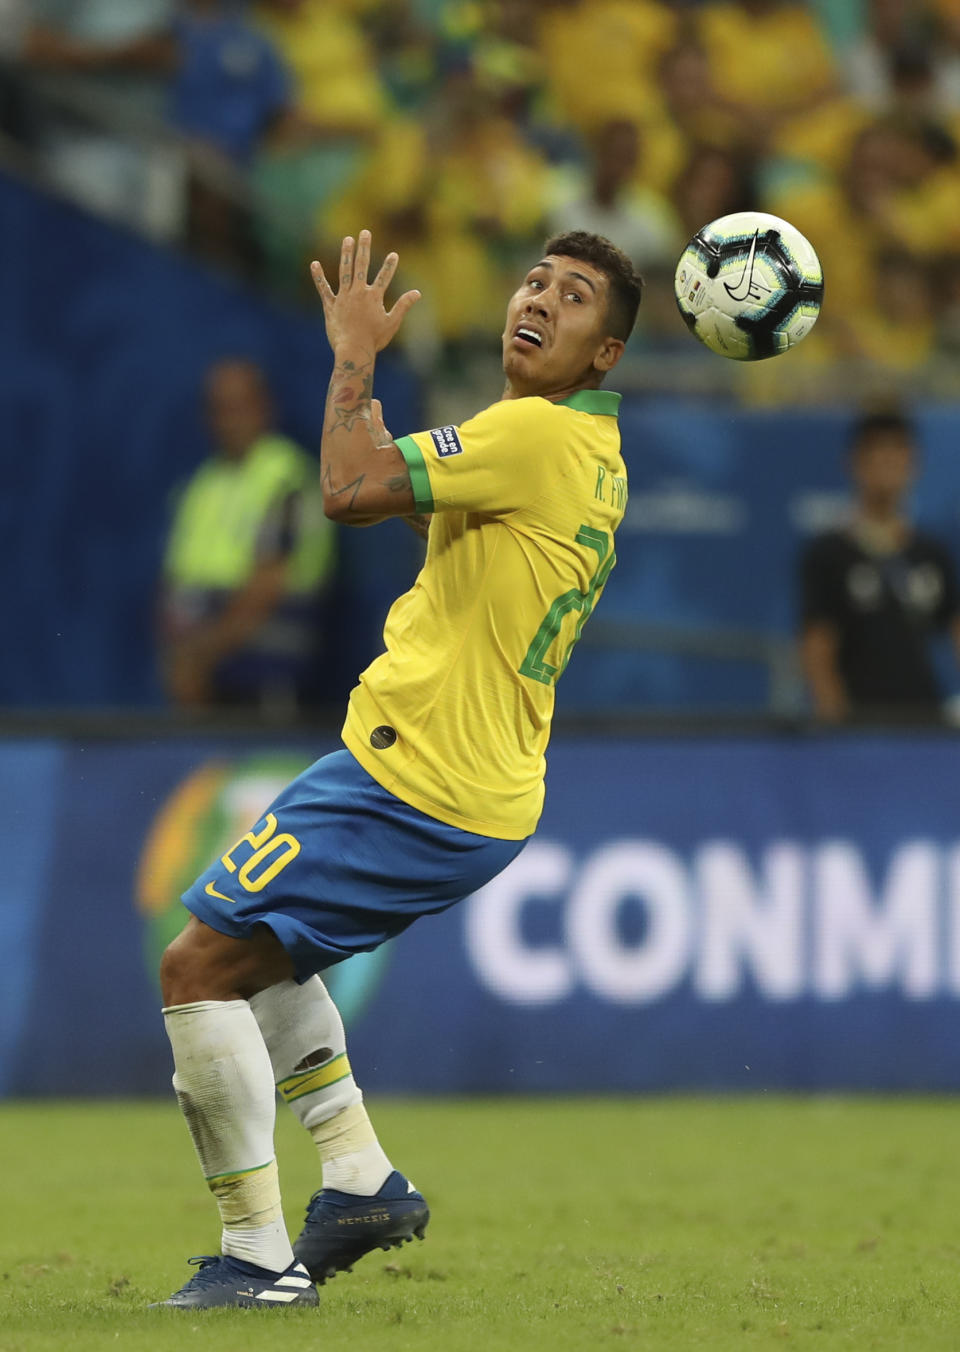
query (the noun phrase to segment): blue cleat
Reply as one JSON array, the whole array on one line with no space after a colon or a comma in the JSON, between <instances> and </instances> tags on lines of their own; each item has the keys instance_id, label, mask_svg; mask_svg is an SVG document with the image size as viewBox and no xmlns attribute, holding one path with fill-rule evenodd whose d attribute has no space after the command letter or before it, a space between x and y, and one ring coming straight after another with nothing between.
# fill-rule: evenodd
<instances>
[{"instance_id":1,"label":"blue cleat","mask_svg":"<svg viewBox=\"0 0 960 1352\"><path fill-rule=\"evenodd\" d=\"M416 1237L423 1240L430 1213L424 1198L401 1173L394 1171L374 1196L360 1196L329 1189L318 1190L309 1201L304 1228L293 1246L295 1256L304 1266L313 1280L321 1284L340 1271L349 1271L357 1260L376 1248L388 1250Z\"/></svg>"},{"instance_id":2,"label":"blue cleat","mask_svg":"<svg viewBox=\"0 0 960 1352\"><path fill-rule=\"evenodd\" d=\"M150 1308L198 1309L219 1307L262 1308L284 1306L318 1306L319 1298L305 1267L295 1260L283 1273L274 1272L229 1256L199 1256L188 1261L199 1269L181 1289L164 1301L154 1303Z\"/></svg>"}]
</instances>

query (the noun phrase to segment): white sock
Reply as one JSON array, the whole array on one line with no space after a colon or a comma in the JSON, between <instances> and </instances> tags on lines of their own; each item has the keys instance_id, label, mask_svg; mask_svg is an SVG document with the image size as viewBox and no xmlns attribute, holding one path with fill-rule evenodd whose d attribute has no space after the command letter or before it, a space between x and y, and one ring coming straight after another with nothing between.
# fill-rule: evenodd
<instances>
[{"instance_id":1,"label":"white sock","mask_svg":"<svg viewBox=\"0 0 960 1352\"><path fill-rule=\"evenodd\" d=\"M368 1197L378 1192L394 1168L380 1146L362 1102L358 1102L336 1114L312 1125L309 1129L321 1157L323 1187Z\"/></svg>"},{"instance_id":2,"label":"white sock","mask_svg":"<svg viewBox=\"0 0 960 1352\"><path fill-rule=\"evenodd\" d=\"M282 1271L294 1260L284 1221L282 1215L267 1225L248 1229L223 1226L221 1233L221 1251L235 1258L275 1271ZM290 1259L286 1263L282 1260L290 1249Z\"/></svg>"},{"instance_id":3,"label":"white sock","mask_svg":"<svg viewBox=\"0 0 960 1352\"><path fill-rule=\"evenodd\" d=\"M279 983L251 998L250 1005L267 1046L278 1091L314 1139L322 1161L323 1186L361 1195L372 1195L378 1191L394 1168L379 1144L362 1103L362 1094L355 1082L346 1053L346 1042L342 1020L320 977L314 976L301 985L291 981Z\"/></svg>"},{"instance_id":4,"label":"white sock","mask_svg":"<svg viewBox=\"0 0 960 1352\"><path fill-rule=\"evenodd\" d=\"M207 1183L217 1202L223 1227L223 1252L274 1271L283 1271L295 1260L284 1228L274 1147L275 1099L271 1063L260 1031L247 1000L198 1002L163 1009L176 1067L173 1083Z\"/></svg>"}]
</instances>

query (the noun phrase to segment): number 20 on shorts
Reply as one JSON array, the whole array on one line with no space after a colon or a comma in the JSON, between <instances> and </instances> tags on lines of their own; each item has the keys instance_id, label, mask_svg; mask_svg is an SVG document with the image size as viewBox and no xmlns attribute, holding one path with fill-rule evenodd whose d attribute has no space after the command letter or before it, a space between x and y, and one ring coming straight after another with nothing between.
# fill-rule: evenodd
<instances>
[{"instance_id":1,"label":"number 20 on shorts","mask_svg":"<svg viewBox=\"0 0 960 1352\"><path fill-rule=\"evenodd\" d=\"M247 832L221 857L221 861L228 871L237 875L237 879L246 891L256 893L262 890L301 852L301 844L293 835L283 832L277 834L277 820L274 814L267 813L261 830ZM232 856L244 845L249 845L253 852L239 867Z\"/></svg>"}]
</instances>

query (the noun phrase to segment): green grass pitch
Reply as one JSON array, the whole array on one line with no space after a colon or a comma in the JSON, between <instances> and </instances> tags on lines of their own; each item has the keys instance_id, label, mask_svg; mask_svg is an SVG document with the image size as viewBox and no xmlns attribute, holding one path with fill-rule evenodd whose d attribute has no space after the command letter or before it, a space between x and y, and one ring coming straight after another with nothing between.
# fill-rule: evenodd
<instances>
[{"instance_id":1,"label":"green grass pitch","mask_svg":"<svg viewBox=\"0 0 960 1352\"><path fill-rule=\"evenodd\" d=\"M427 1241L369 1257L322 1289L320 1310L214 1311L199 1315L144 1309L188 1277L187 1256L217 1250L218 1222L175 1107L165 1102L0 1104L0 1351L251 1352L300 1347L332 1352L543 1352L568 1349L809 1349L813 1352L960 1349L960 1104L932 1099L798 1099L752 1098L419 1100L374 1102L372 1111L388 1151L425 1192L434 1210ZM281 1111L278 1144L289 1224L295 1230L318 1173L311 1142Z\"/></svg>"}]
</instances>

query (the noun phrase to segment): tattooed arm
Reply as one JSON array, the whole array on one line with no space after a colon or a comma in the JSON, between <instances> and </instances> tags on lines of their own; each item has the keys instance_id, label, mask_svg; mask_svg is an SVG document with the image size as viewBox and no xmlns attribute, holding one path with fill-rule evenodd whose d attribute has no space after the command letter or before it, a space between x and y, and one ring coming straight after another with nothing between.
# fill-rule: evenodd
<instances>
[{"instance_id":1,"label":"tattooed arm","mask_svg":"<svg viewBox=\"0 0 960 1352\"><path fill-rule=\"evenodd\" d=\"M329 384L321 448L321 472L325 512L330 518L347 523L371 524L371 520L392 516L410 517L415 513L414 497L406 462L384 426L379 401L372 398L375 356L390 341L407 311L420 294L408 291L387 313L382 298L397 265L397 254L389 254L373 283L367 284L371 239L368 231L361 231L356 247L349 236L342 243L339 291L334 295L318 262L312 265L313 277L323 303L328 337L334 352L334 370Z\"/></svg>"},{"instance_id":2,"label":"tattooed arm","mask_svg":"<svg viewBox=\"0 0 960 1352\"><path fill-rule=\"evenodd\" d=\"M413 514L415 507L409 472L401 453L383 426L378 402L372 399L374 355L369 347L343 343L335 351L335 364L329 387L321 448L321 472L325 511L330 518L348 523L366 518Z\"/></svg>"}]
</instances>

